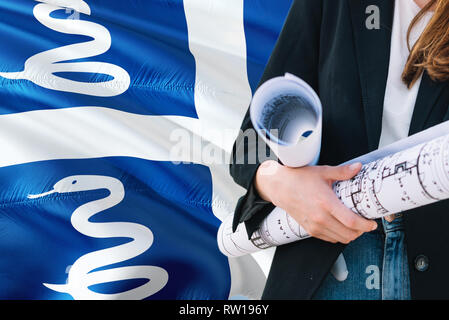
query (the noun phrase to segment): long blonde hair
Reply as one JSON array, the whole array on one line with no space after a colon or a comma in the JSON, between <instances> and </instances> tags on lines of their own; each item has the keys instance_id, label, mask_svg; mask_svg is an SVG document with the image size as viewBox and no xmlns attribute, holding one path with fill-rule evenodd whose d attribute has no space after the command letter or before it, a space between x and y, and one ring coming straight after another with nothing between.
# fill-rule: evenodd
<instances>
[{"instance_id":1,"label":"long blonde hair","mask_svg":"<svg viewBox=\"0 0 449 320\"><path fill-rule=\"evenodd\" d=\"M408 29L407 40L409 42L411 30L427 11L434 7L435 8L433 16L425 29L415 44L410 50L410 54L402 75L403 82L410 88L419 78L425 70L433 81L439 82L449 80L449 0L432 0L427 3L412 21Z\"/></svg>"}]
</instances>

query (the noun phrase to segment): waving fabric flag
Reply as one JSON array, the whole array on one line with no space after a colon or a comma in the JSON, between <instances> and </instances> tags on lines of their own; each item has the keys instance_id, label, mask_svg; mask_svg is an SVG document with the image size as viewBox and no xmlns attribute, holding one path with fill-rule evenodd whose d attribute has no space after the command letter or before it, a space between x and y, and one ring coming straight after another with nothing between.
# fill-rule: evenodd
<instances>
[{"instance_id":1,"label":"waving fabric flag","mask_svg":"<svg viewBox=\"0 0 449 320\"><path fill-rule=\"evenodd\" d=\"M210 161L228 157L246 109L287 14L291 1L251 0L124 0L0 0L0 184L0 299L226 299L233 294L244 294L257 299L265 276L251 257L231 262L218 251L216 234L221 219L233 212L236 201L243 191L231 181L225 161Z\"/></svg>"}]
</instances>

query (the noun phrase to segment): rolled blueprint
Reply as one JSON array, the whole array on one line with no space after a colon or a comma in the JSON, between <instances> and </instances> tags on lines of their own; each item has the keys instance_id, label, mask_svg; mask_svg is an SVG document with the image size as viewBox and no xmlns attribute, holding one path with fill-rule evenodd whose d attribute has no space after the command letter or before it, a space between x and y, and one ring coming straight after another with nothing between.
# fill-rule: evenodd
<instances>
[{"instance_id":1,"label":"rolled blueprint","mask_svg":"<svg viewBox=\"0 0 449 320\"><path fill-rule=\"evenodd\" d=\"M259 136L263 138L270 148L286 166L297 167L316 164L320 155L322 126L322 107L320 99L312 88L306 82L291 74L287 73L282 77L277 77L269 80L259 87L251 101L250 110L251 121ZM240 224L234 234L232 230L232 215L225 219L219 229L217 236L218 245L221 252L229 257L238 256L285 243L285 239L294 239L298 240L308 236L305 230L298 225L295 221L280 208L275 208L273 212L265 219L260 230L256 231L250 242L244 224ZM260 234L263 230L267 230L264 234L270 235L269 230L276 231L279 227L282 234L278 242L276 235L272 240L264 241ZM287 224L282 227L279 223Z\"/></svg>"},{"instance_id":2,"label":"rolled blueprint","mask_svg":"<svg viewBox=\"0 0 449 320\"><path fill-rule=\"evenodd\" d=\"M277 77L269 80L259 87L252 100L250 107L250 117L255 129L285 166L300 167L316 163L319 157L321 144L322 122L322 108L320 100L312 88L304 81L288 73L283 77Z\"/></svg>"},{"instance_id":3,"label":"rolled blueprint","mask_svg":"<svg viewBox=\"0 0 449 320\"><path fill-rule=\"evenodd\" d=\"M368 219L374 219L401 212L449 198L449 132L442 136L381 158L363 165L361 170L353 179L336 182L333 186L334 191L340 200L355 213ZM219 230L219 246L222 253L230 257L243 255L273 246L277 246L304 239L309 237L306 231L282 209L276 207L262 223L259 229L249 239L243 223L239 225L235 233L232 233L232 216L225 220ZM445 127L449 127L447 122Z\"/></svg>"},{"instance_id":4,"label":"rolled blueprint","mask_svg":"<svg viewBox=\"0 0 449 320\"><path fill-rule=\"evenodd\" d=\"M355 213L369 219L374 219L397 213L449 198L449 121L436 126L345 163L361 162L363 166L359 174L350 180L337 182L333 187L336 194L343 203ZM251 120L258 133L276 154L283 164L292 167L297 167L315 164L319 156L321 144L321 102L311 87L295 76L286 73L285 77L278 77L264 83L255 94L250 107ZM232 232L233 214L224 220L218 231L217 240L220 251L230 258L256 252L262 249L289 243L310 237L298 223L281 208L275 208L264 220L249 240L244 223L239 224L236 231Z\"/></svg>"}]
</instances>

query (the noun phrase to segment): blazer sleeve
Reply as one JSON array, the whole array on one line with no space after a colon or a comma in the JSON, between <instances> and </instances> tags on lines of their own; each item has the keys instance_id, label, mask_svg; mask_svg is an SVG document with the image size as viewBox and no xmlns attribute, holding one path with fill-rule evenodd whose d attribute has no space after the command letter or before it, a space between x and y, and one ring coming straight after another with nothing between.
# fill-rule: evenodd
<instances>
[{"instance_id":1,"label":"blazer sleeve","mask_svg":"<svg viewBox=\"0 0 449 320\"><path fill-rule=\"evenodd\" d=\"M279 37L261 78L259 86L269 79L279 76L283 76L286 72L296 75L308 83L318 93L318 77L320 34L320 29L322 13L322 0L294 0L288 14ZM235 182L247 190L246 194L239 199L235 211L233 223L234 232L240 222L245 222L249 238L266 216L274 209L274 205L261 199L253 184L253 179L260 164L259 157L259 148L270 148L260 139L256 143L249 143L248 130L255 132L251 122L248 109L241 126L241 131L234 144L230 168L230 173Z\"/></svg>"}]
</instances>

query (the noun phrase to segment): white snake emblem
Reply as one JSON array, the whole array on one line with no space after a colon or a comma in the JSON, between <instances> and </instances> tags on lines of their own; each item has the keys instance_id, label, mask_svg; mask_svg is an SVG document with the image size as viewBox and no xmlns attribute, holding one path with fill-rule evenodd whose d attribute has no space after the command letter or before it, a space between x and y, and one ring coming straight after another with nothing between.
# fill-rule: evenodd
<instances>
[{"instance_id":1,"label":"white snake emblem","mask_svg":"<svg viewBox=\"0 0 449 320\"><path fill-rule=\"evenodd\" d=\"M118 180L112 177L93 175L68 176L56 183L51 191L36 195L29 195L28 198L33 199L40 198L55 193L67 193L92 190L107 189L110 193L107 197L81 205L74 211L71 217L71 223L76 230L89 237L102 238L124 237L134 239L127 243L85 254L75 261L69 272L67 284L43 284L51 290L70 294L74 299L84 299L88 300L99 299L143 299L152 295L161 290L168 283L168 273L162 268L154 266L126 266L97 271L92 270L128 260L141 254L151 247L154 238L151 229L139 224L126 222L90 222L89 219L96 214L115 206L123 200L125 194L123 184ZM98 293L88 289L91 285L131 279L148 279L149 281L142 285L124 292L109 294Z\"/></svg>"},{"instance_id":2,"label":"white snake emblem","mask_svg":"<svg viewBox=\"0 0 449 320\"><path fill-rule=\"evenodd\" d=\"M126 70L116 65L110 63L93 61L73 62L69 61L97 56L107 52L111 46L111 35L106 28L94 22L75 19L61 19L50 17L54 11L65 9L74 10L77 14L82 13L88 15L92 14L88 4L82 0L35 0L41 2L34 7L33 14L41 24L55 31L66 34L73 34L87 36L93 39L89 41L68 45L39 53L31 57L26 61L24 70L19 72L0 72L0 77L16 80L25 79L47 89L103 97L110 97L120 95L128 89L130 84L130 77ZM72 80L55 75L60 72L87 73L105 74L113 77L112 80L101 82L85 82Z\"/></svg>"}]
</instances>

